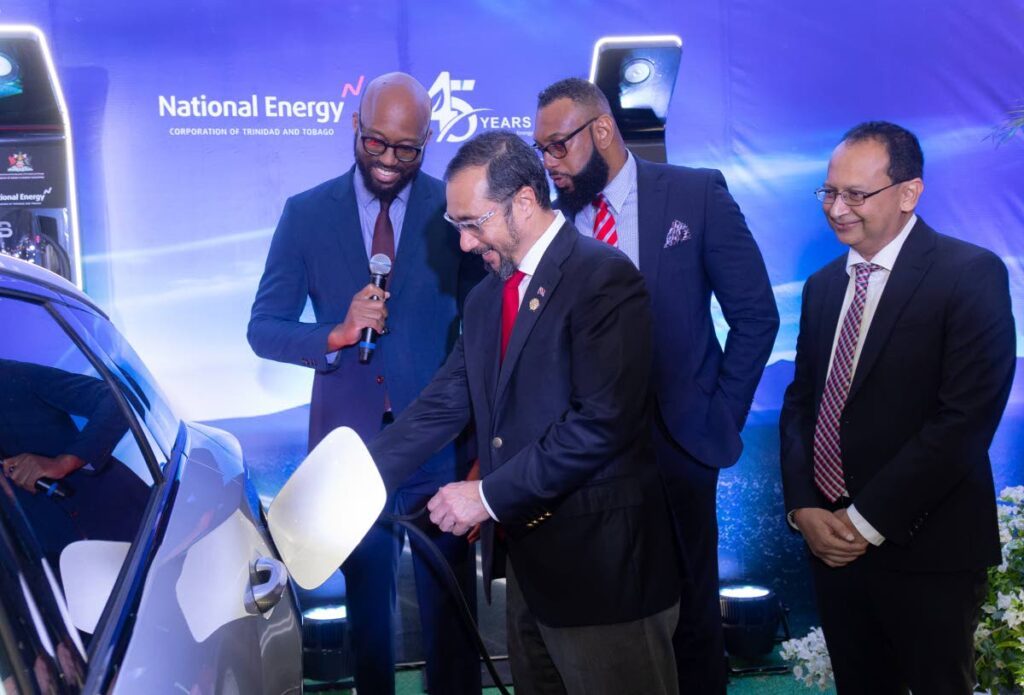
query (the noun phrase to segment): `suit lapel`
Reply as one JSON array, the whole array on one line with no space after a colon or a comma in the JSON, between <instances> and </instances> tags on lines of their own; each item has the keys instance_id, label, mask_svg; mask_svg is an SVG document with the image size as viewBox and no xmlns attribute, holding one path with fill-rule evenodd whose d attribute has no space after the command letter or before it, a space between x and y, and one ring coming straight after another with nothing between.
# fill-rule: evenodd
<instances>
[{"instance_id":1,"label":"suit lapel","mask_svg":"<svg viewBox=\"0 0 1024 695\"><path fill-rule=\"evenodd\" d=\"M495 413L499 408L499 404L510 379L516 363L530 334L551 300L562 275L561 266L573 247L578 233L572 223L566 222L561 228L541 259L536 272L532 277L520 307L500 370L495 395ZM537 290L544 288L543 297ZM497 348L500 356L500 342Z\"/></svg>"},{"instance_id":2,"label":"suit lapel","mask_svg":"<svg viewBox=\"0 0 1024 695\"><path fill-rule=\"evenodd\" d=\"M896 321L932 263L931 252L936 242L935 232L919 218L908 236L887 281L864 342L846 401L852 399L866 378L886 344Z\"/></svg>"},{"instance_id":3,"label":"suit lapel","mask_svg":"<svg viewBox=\"0 0 1024 695\"><path fill-rule=\"evenodd\" d=\"M501 317L502 282L492 275L480 282L480 301L475 303L485 313L474 322L480 328L472 332L474 339L471 354L482 356L483 384L487 403L493 408L500 363ZM468 330L466 334L468 340L471 334ZM467 353L471 350L467 346Z\"/></svg>"},{"instance_id":4,"label":"suit lapel","mask_svg":"<svg viewBox=\"0 0 1024 695\"><path fill-rule=\"evenodd\" d=\"M354 166L349 172L339 178L331 194L339 203L330 210L336 221L330 227L335 230L333 236L346 265L348 276L354 278L369 278L368 266L369 262L363 240L360 219L353 185L352 176L356 175Z\"/></svg>"},{"instance_id":5,"label":"suit lapel","mask_svg":"<svg viewBox=\"0 0 1024 695\"><path fill-rule=\"evenodd\" d=\"M426 228L432 217L427 214L433 201L433 195L427 186L423 185L423 176L416 175L412 185L399 240L393 272L388 287L393 300L397 298L405 285L404 279L407 274L403 269L410 267L420 254L420 248L425 242Z\"/></svg>"},{"instance_id":6,"label":"suit lapel","mask_svg":"<svg viewBox=\"0 0 1024 695\"><path fill-rule=\"evenodd\" d=\"M816 363L824 367L817 373L816 389L815 393L820 395L823 391L828 372L829 364L837 327L841 318L840 313L849 281L849 276L845 269L845 257L837 263L837 267L829 278L819 323L817 346L818 353Z\"/></svg>"},{"instance_id":7,"label":"suit lapel","mask_svg":"<svg viewBox=\"0 0 1024 695\"><path fill-rule=\"evenodd\" d=\"M653 295L655 291L660 251L664 244L664 234L667 230L664 220L664 212L668 201L666 183L650 163L635 157L637 168L637 191L639 250L639 269L646 279L649 292Z\"/></svg>"}]
</instances>

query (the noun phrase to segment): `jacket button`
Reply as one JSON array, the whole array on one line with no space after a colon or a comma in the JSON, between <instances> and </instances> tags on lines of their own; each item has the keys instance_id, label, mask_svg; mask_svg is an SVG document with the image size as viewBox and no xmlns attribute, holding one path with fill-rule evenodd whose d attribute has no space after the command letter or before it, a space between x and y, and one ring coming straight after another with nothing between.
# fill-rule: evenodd
<instances>
[{"instance_id":1,"label":"jacket button","mask_svg":"<svg viewBox=\"0 0 1024 695\"><path fill-rule=\"evenodd\" d=\"M503 446L503 441L501 437L497 436L493 438L491 443L493 448L499 449Z\"/></svg>"},{"instance_id":2,"label":"jacket button","mask_svg":"<svg viewBox=\"0 0 1024 695\"><path fill-rule=\"evenodd\" d=\"M384 383L384 378L381 374L376 377L376 383L379 385Z\"/></svg>"}]
</instances>

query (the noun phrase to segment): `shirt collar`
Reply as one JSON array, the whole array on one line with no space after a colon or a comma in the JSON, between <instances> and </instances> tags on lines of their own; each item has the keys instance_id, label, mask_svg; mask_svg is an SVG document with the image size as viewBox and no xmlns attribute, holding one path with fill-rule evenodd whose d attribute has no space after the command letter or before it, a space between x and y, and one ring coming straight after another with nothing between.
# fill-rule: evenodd
<instances>
[{"instance_id":1,"label":"shirt collar","mask_svg":"<svg viewBox=\"0 0 1024 695\"><path fill-rule=\"evenodd\" d=\"M525 275L530 276L534 275L543 256L552 241L565 222L564 214L558 210L554 219L546 230L526 253L518 266L518 270L522 271Z\"/></svg>"},{"instance_id":2,"label":"shirt collar","mask_svg":"<svg viewBox=\"0 0 1024 695\"><path fill-rule=\"evenodd\" d=\"M878 252L870 262L890 272L895 265L898 255L917 219L917 214L913 214L897 236ZM850 274L853 265L868 262L855 250L851 248L849 251L846 266L847 273Z\"/></svg>"},{"instance_id":3,"label":"shirt collar","mask_svg":"<svg viewBox=\"0 0 1024 695\"><path fill-rule=\"evenodd\" d=\"M627 149L627 159L621 170L607 185L602 192L607 200L614 214L620 213L631 190L635 186L636 178L636 162L632 154Z\"/></svg>"},{"instance_id":4,"label":"shirt collar","mask_svg":"<svg viewBox=\"0 0 1024 695\"><path fill-rule=\"evenodd\" d=\"M358 206L365 209L372 203L376 201L377 197L367 188L362 174L357 164L353 171L354 190ZM415 177L401 189L396 197L405 207L407 205L412 183L415 179Z\"/></svg>"}]
</instances>

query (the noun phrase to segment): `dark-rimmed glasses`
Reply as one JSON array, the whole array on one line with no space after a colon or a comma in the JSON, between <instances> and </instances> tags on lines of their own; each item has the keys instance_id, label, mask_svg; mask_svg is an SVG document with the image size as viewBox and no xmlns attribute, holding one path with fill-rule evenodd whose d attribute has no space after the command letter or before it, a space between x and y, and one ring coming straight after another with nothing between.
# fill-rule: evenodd
<instances>
[{"instance_id":1,"label":"dark-rimmed glasses","mask_svg":"<svg viewBox=\"0 0 1024 695\"><path fill-rule=\"evenodd\" d=\"M392 149L397 160L404 163L409 163L415 161L423 151L427 136L425 135L419 146L404 144L392 144L379 137L362 135L363 126L360 119L359 124L362 147L366 153L374 157L383 156L388 149Z\"/></svg>"},{"instance_id":2,"label":"dark-rimmed glasses","mask_svg":"<svg viewBox=\"0 0 1024 695\"><path fill-rule=\"evenodd\" d=\"M833 188L821 187L815 191L815 196L821 203L829 205L833 204L837 196L841 198L847 206L853 207L863 205L866 200L892 187L904 182L905 181L898 181L884 187L868 193L855 190L849 190L839 191Z\"/></svg>"},{"instance_id":3,"label":"dark-rimmed glasses","mask_svg":"<svg viewBox=\"0 0 1024 695\"><path fill-rule=\"evenodd\" d=\"M538 151L539 156L547 154L556 159L562 159L568 154L567 144L570 140L600 117L596 115L563 138L552 142L543 147L535 141L532 146Z\"/></svg>"}]
</instances>

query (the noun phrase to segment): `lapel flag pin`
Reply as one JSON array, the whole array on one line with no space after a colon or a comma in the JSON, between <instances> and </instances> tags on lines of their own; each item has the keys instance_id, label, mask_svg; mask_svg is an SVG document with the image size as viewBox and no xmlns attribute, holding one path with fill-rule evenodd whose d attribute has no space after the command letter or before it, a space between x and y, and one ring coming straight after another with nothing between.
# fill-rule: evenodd
<instances>
[{"instance_id":1,"label":"lapel flag pin","mask_svg":"<svg viewBox=\"0 0 1024 695\"><path fill-rule=\"evenodd\" d=\"M536 311L539 307L540 303L537 298L532 298L529 303L529 307L530 311Z\"/></svg>"},{"instance_id":2,"label":"lapel flag pin","mask_svg":"<svg viewBox=\"0 0 1024 695\"><path fill-rule=\"evenodd\" d=\"M541 297L544 297L546 293L546 289L542 286L537 289L537 295Z\"/></svg>"}]
</instances>

